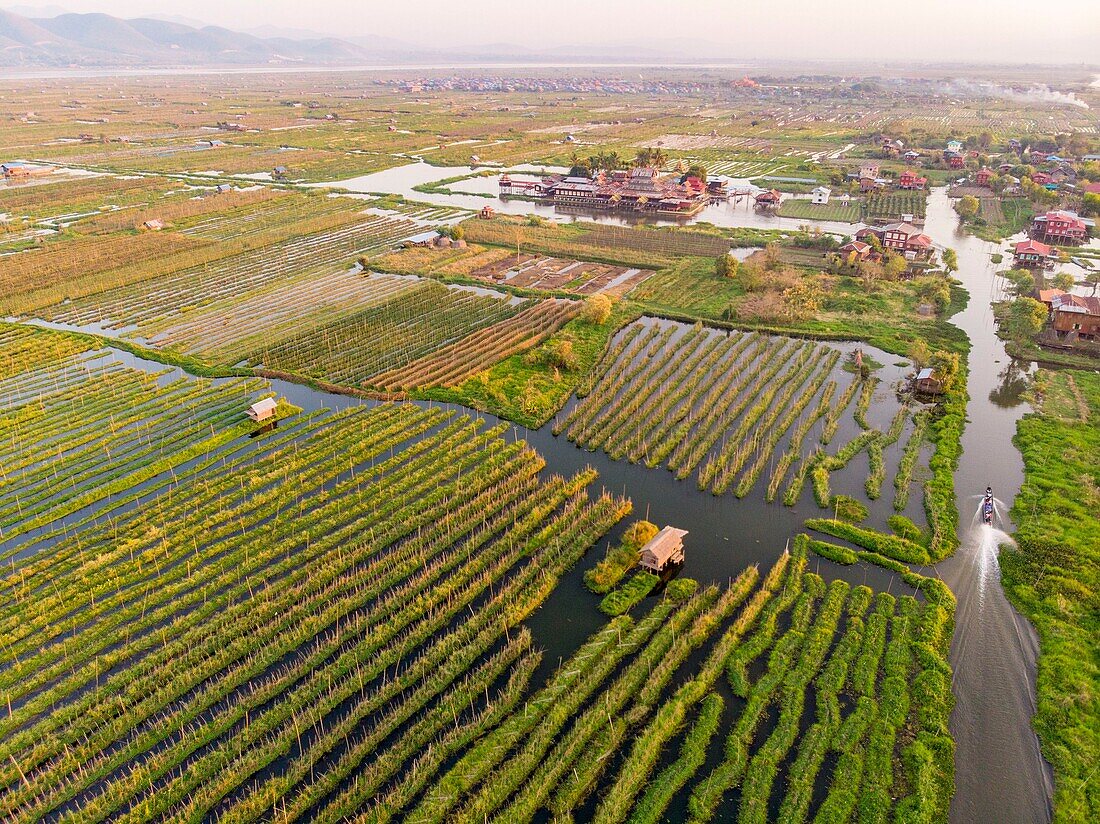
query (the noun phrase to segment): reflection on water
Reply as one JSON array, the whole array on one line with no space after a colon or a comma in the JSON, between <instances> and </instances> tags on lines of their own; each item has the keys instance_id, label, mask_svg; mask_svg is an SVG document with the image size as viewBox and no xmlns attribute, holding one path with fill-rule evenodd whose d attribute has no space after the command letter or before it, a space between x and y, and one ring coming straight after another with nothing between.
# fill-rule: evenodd
<instances>
[{"instance_id":1,"label":"reflection on water","mask_svg":"<svg viewBox=\"0 0 1100 824\"><path fill-rule=\"evenodd\" d=\"M1031 373L1031 365L1011 358L1006 367L999 372L999 383L989 393L988 397L990 402L1000 408L1007 409L1014 408L1024 402L1024 396L1030 385Z\"/></svg>"}]
</instances>

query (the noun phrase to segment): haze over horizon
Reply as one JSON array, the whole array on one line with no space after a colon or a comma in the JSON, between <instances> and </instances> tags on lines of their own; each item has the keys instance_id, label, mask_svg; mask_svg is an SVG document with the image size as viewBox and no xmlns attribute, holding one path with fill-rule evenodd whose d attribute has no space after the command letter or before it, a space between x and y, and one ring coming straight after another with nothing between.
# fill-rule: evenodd
<instances>
[{"instance_id":1,"label":"haze over horizon","mask_svg":"<svg viewBox=\"0 0 1100 824\"><path fill-rule=\"evenodd\" d=\"M429 0L416 6L331 0L307 4L277 0L226 0L183 7L169 0L64 0L60 2L4 4L5 9L48 16L63 12L88 13L99 12L125 18L155 16L195 25L206 24L255 33L333 36L338 38L385 37L433 50L509 43L532 49L630 44L640 49L669 45L713 59L810 59L1046 63L1078 64L1096 62L1095 44L1100 36L1100 5L1092 0L1062 0L1058 15L1036 16L1034 4L1017 2L926 0L916 12L913 6L888 7L870 0L847 0L830 11L809 0L747 0L735 6L720 0L688 0L674 4L649 0L559 0L553 4L517 2L513 0L476 0L458 5Z\"/></svg>"}]
</instances>

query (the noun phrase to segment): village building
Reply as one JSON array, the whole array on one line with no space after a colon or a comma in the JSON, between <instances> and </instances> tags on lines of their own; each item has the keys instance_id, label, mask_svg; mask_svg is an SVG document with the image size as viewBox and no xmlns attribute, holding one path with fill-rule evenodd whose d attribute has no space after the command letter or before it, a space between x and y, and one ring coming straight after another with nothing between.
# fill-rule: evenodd
<instances>
[{"instance_id":1,"label":"village building","mask_svg":"<svg viewBox=\"0 0 1100 824\"><path fill-rule=\"evenodd\" d=\"M961 154L963 150L963 145L961 141L955 140L951 140L946 143L946 152L957 154Z\"/></svg>"},{"instance_id":2,"label":"village building","mask_svg":"<svg viewBox=\"0 0 1100 824\"><path fill-rule=\"evenodd\" d=\"M1042 289L1038 290L1038 300L1045 305L1051 318L1053 317L1053 302L1056 297L1060 297L1067 294L1064 290L1053 288L1049 289Z\"/></svg>"},{"instance_id":3,"label":"village building","mask_svg":"<svg viewBox=\"0 0 1100 824\"><path fill-rule=\"evenodd\" d=\"M992 170L986 167L982 167L977 172L975 176L975 181L978 186L990 188L992 187L992 179L994 174Z\"/></svg>"},{"instance_id":4,"label":"village building","mask_svg":"<svg viewBox=\"0 0 1100 824\"><path fill-rule=\"evenodd\" d=\"M910 150L905 152L902 156L906 161L912 163L917 161L921 157L920 153L913 150Z\"/></svg>"},{"instance_id":5,"label":"village building","mask_svg":"<svg viewBox=\"0 0 1100 824\"><path fill-rule=\"evenodd\" d=\"M949 151L944 153L944 157L951 169L962 169L965 165L965 158L961 154Z\"/></svg>"},{"instance_id":6,"label":"village building","mask_svg":"<svg viewBox=\"0 0 1100 824\"><path fill-rule=\"evenodd\" d=\"M415 235L405 239L402 244L405 248L424 248L431 247L436 239L439 237L439 233L433 230L429 230Z\"/></svg>"},{"instance_id":7,"label":"village building","mask_svg":"<svg viewBox=\"0 0 1100 824\"><path fill-rule=\"evenodd\" d=\"M35 165L22 162L10 162L8 163L0 164L0 171L5 179L11 180L16 179L24 179L50 173L53 167Z\"/></svg>"},{"instance_id":8,"label":"village building","mask_svg":"<svg viewBox=\"0 0 1100 824\"><path fill-rule=\"evenodd\" d=\"M1067 342L1100 340L1100 297L1086 297L1070 294L1063 294L1052 299L1053 329L1058 338Z\"/></svg>"},{"instance_id":9,"label":"village building","mask_svg":"<svg viewBox=\"0 0 1100 824\"><path fill-rule=\"evenodd\" d=\"M880 172L880 167L879 163L869 162L861 164L858 172L858 176L860 179L865 178L878 179Z\"/></svg>"},{"instance_id":10,"label":"village building","mask_svg":"<svg viewBox=\"0 0 1100 824\"><path fill-rule=\"evenodd\" d=\"M1032 221L1030 235L1034 239L1049 243L1076 245L1087 241L1089 236L1089 230L1094 225L1094 221L1082 218L1075 212L1064 210L1052 210L1044 214L1035 216Z\"/></svg>"},{"instance_id":11,"label":"village building","mask_svg":"<svg viewBox=\"0 0 1100 824\"><path fill-rule=\"evenodd\" d=\"M898 188L906 190L923 190L927 184L927 178L922 176L918 176L916 172L910 169L905 169L898 178Z\"/></svg>"},{"instance_id":12,"label":"village building","mask_svg":"<svg viewBox=\"0 0 1100 824\"><path fill-rule=\"evenodd\" d=\"M837 251L845 262L851 260L855 262L859 262L875 259L878 255L874 248L867 243L859 240L855 240L841 246Z\"/></svg>"},{"instance_id":13,"label":"village building","mask_svg":"<svg viewBox=\"0 0 1100 824\"><path fill-rule=\"evenodd\" d=\"M480 219L489 220L493 219L495 215L495 210L490 206L487 205L482 207L480 211L478 216Z\"/></svg>"},{"instance_id":14,"label":"village building","mask_svg":"<svg viewBox=\"0 0 1100 824\"><path fill-rule=\"evenodd\" d=\"M146 221L142 225L143 229L151 231L158 231L164 229L165 225L163 221L159 219L151 219Z\"/></svg>"},{"instance_id":15,"label":"village building","mask_svg":"<svg viewBox=\"0 0 1100 824\"><path fill-rule=\"evenodd\" d=\"M811 201L815 204L828 204L831 194L831 188L820 186L812 190L811 195Z\"/></svg>"},{"instance_id":16,"label":"village building","mask_svg":"<svg viewBox=\"0 0 1100 824\"><path fill-rule=\"evenodd\" d=\"M943 387L941 381L935 377L934 370L926 367L920 370L911 381L911 387L914 392L919 394L931 396L939 395L943 393Z\"/></svg>"},{"instance_id":17,"label":"village building","mask_svg":"<svg viewBox=\"0 0 1100 824\"><path fill-rule=\"evenodd\" d=\"M274 418L276 414L277 401L273 398L269 397L261 400L251 405L247 411L248 418L255 422L259 422Z\"/></svg>"},{"instance_id":18,"label":"village building","mask_svg":"<svg viewBox=\"0 0 1100 824\"><path fill-rule=\"evenodd\" d=\"M281 180L285 179L288 173L287 167L280 165L273 168L272 173L272 177L277 180Z\"/></svg>"},{"instance_id":19,"label":"village building","mask_svg":"<svg viewBox=\"0 0 1100 824\"><path fill-rule=\"evenodd\" d=\"M705 182L691 177L681 183L675 176L661 176L656 168L638 167L625 172L600 173L595 179L584 176L550 176L537 181L519 181L502 174L499 183L500 196L518 195L549 200L558 206L588 208L605 210L646 212L690 216L702 210L708 203Z\"/></svg>"},{"instance_id":20,"label":"village building","mask_svg":"<svg viewBox=\"0 0 1100 824\"><path fill-rule=\"evenodd\" d=\"M775 189L771 189L759 193L754 198L756 207L762 209L773 209L779 207L781 200L781 193Z\"/></svg>"},{"instance_id":21,"label":"village building","mask_svg":"<svg viewBox=\"0 0 1100 824\"><path fill-rule=\"evenodd\" d=\"M905 253L911 253L915 256L921 256L932 253L932 242L930 237L922 233L918 228L907 222L897 222L883 227L880 240L884 248Z\"/></svg>"},{"instance_id":22,"label":"village building","mask_svg":"<svg viewBox=\"0 0 1100 824\"><path fill-rule=\"evenodd\" d=\"M639 565L643 568L655 573L660 573L671 565L682 563L684 559L683 539L689 532L670 526L665 526L640 549Z\"/></svg>"},{"instance_id":23,"label":"village building","mask_svg":"<svg viewBox=\"0 0 1100 824\"><path fill-rule=\"evenodd\" d=\"M1057 258L1050 245L1030 238L1016 243L1013 250L1015 265L1027 268L1049 268L1056 262Z\"/></svg>"}]
</instances>

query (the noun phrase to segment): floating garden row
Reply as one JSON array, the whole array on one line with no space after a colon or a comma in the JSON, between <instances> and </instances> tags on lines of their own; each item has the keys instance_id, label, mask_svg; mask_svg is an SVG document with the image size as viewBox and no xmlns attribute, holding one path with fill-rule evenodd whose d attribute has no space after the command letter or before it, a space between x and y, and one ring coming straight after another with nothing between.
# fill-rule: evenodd
<instances>
[{"instance_id":1,"label":"floating garden row","mask_svg":"<svg viewBox=\"0 0 1100 824\"><path fill-rule=\"evenodd\" d=\"M20 593L20 609L5 612L14 655L0 666L0 688L5 694L1 807L7 819L46 816L68 820L218 817L251 821L278 806L288 818L350 814L381 787L397 792L427 743L476 735L515 705L539 659L518 622L548 595L560 575L629 508L624 501L585 492L595 473L539 480L542 460L523 445L465 419L413 407L379 407L320 417L291 439L248 461L229 459L225 471L188 474L165 493L102 522L61 534L7 575L3 585Z\"/></svg>"},{"instance_id":2,"label":"floating garden row","mask_svg":"<svg viewBox=\"0 0 1100 824\"><path fill-rule=\"evenodd\" d=\"M767 499L774 500L785 475L797 459L809 432L822 420L822 437L831 437L843 409L849 404L859 384L854 382L834 402L838 382L833 378L841 353L829 347L769 336L733 333L645 319L621 330L587 384L578 391L581 399L557 419L554 430L587 449L603 449L614 459L624 458L654 467L665 463L681 479L698 472L698 486L719 495L731 490L739 497L747 496L768 471ZM787 448L776 463L772 456L785 440Z\"/></svg>"},{"instance_id":3,"label":"floating garden row","mask_svg":"<svg viewBox=\"0 0 1100 824\"><path fill-rule=\"evenodd\" d=\"M495 293L485 294L462 288L448 287L433 281L422 281L416 289L400 292L388 300L313 330L308 330L248 354L247 359L270 370L305 375L337 384L352 386L372 383L377 376L390 371L395 383L406 376L396 370L415 369L413 365L479 330L488 330L540 305L535 301L516 301ZM477 357L476 351L458 352L464 359ZM523 322L534 320L527 313ZM445 369L446 361L436 364Z\"/></svg>"},{"instance_id":4,"label":"floating garden row","mask_svg":"<svg viewBox=\"0 0 1100 824\"><path fill-rule=\"evenodd\" d=\"M375 216L309 234L305 234L133 283L103 290L84 298L56 306L43 313L53 320L78 325L99 323L112 328L138 326L148 335L179 321L180 315L203 307L229 305L257 290L268 289L353 260L358 256L390 245L415 231L417 226L407 221Z\"/></svg>"}]
</instances>

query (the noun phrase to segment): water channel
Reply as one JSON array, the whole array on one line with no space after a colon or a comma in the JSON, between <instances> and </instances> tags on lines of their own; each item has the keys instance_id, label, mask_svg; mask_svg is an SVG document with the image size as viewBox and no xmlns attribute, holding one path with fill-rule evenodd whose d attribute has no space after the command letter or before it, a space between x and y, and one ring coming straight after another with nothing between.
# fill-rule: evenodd
<instances>
[{"instance_id":1,"label":"water channel","mask_svg":"<svg viewBox=\"0 0 1100 824\"><path fill-rule=\"evenodd\" d=\"M961 524L960 551L935 569L958 597L957 625L951 650L956 706L950 725L956 741L956 793L951 810L952 822L1043 822L1051 818L1052 777L1029 723L1034 710L1037 639L1033 630L1009 604L1000 585L996 546L1013 529L1006 513L1022 482L1022 460L1012 444L1016 421L1029 409L1020 395L1026 373L1012 362L995 336L989 301L995 294L996 278L990 256L999 247L963 234L944 188L932 192L925 229L939 245L957 249L960 279L971 296L967 309L951 320L970 336L968 425L963 437L964 452L955 478ZM600 472L599 485L633 499L635 516L690 529L687 574L703 582L728 580L752 562L766 570L807 518L821 514L808 493L796 507L765 504L760 493L742 500L698 491L693 480L677 481L669 471L609 460L603 453L589 453L552 434L548 425L536 431L513 427L510 437L524 438L547 459L547 471L570 474L590 464ZM539 644L546 650L543 667L547 672L602 623L592 595L584 590L580 574L593 562L588 558L565 578L544 606L528 620ZM411 186L454 173L416 163L342 184L357 191L392 192L442 205L479 206L489 201L507 211L553 213L549 207L523 202L498 202L467 195L427 195L411 191ZM842 567L814 558L809 567L830 579L837 577L899 594L904 590L894 575L874 566ZM711 206L698 219L726 226L796 227L800 223L756 214L746 203ZM274 380L272 388L306 410L371 402L317 391L297 384ZM884 379L869 414L871 425L885 429L897 404L891 385L903 370L891 365L880 375ZM1001 503L1001 534L982 530L972 518L979 494L991 482ZM865 454L836 479L838 493L860 486L867 469ZM889 503L872 505L872 524L882 529ZM118 352L119 358L136 367L160 370L164 367ZM823 224L822 229L852 234L854 225ZM888 477L892 477L898 456L896 447L887 457ZM894 364L897 357L872 351L885 364ZM855 434L841 431L838 443Z\"/></svg>"},{"instance_id":2,"label":"water channel","mask_svg":"<svg viewBox=\"0 0 1100 824\"><path fill-rule=\"evenodd\" d=\"M1038 638L1033 628L1008 601L1001 586L997 553L1013 528L1008 512L1023 480L1022 458L1012 443L1017 421L1030 410L1022 395L1030 368L1011 360L996 335L990 302L1000 296L992 255L1004 247L965 234L943 186L931 191L924 229L938 246L956 248L959 264L957 276L971 297L965 310L951 319L970 338L968 423L963 436L963 453L955 478L960 521L960 549L935 569L959 599L951 653L956 703L950 724L956 743L956 792L951 809L951 822L995 821L1010 824L1050 821L1052 814L1053 778L1029 722L1035 710L1035 685ZM763 559L800 528L804 511L777 506L738 508L748 503L696 492L693 485L660 482L663 474L609 461L604 456L584 454L610 489L625 492L654 519L717 532L722 541L731 535L729 576L735 574L742 564ZM350 191L386 191L437 204L479 209L488 202L501 212L571 219L546 204L479 197L473 194L424 194L411 187L455 174L420 162L335 184ZM808 221L759 214L747 199L711 205L694 219L723 226L795 229ZM582 613L567 581L534 621L570 622ZM999 502L999 531L983 530L975 517L978 497L992 483ZM454 183L454 190L484 193L496 192L496 175ZM547 456L577 453L534 432L531 441ZM841 223L815 222L823 231L852 234L858 226ZM612 222L628 222L621 216L582 214L576 216Z\"/></svg>"}]
</instances>

